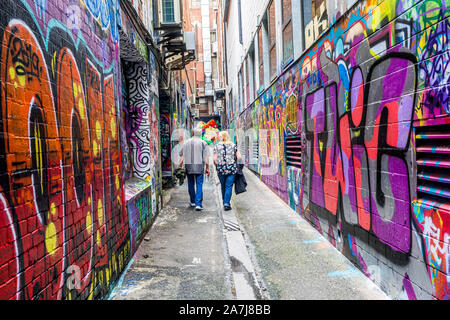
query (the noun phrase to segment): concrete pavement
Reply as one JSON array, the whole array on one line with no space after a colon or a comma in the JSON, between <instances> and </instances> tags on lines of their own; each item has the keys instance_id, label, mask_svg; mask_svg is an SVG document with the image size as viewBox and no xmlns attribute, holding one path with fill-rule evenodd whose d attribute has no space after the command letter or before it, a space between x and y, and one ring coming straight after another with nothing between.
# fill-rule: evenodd
<instances>
[{"instance_id":1,"label":"concrete pavement","mask_svg":"<svg viewBox=\"0 0 450 320\"><path fill-rule=\"evenodd\" d=\"M161 212L151 230L146 237L147 241L143 241L134 257L134 261L125 275L121 284L113 293L111 299L116 300L226 300L232 299L230 279L230 267L228 263L220 216L217 209L218 205L215 195L215 183L209 182L204 185L204 212L197 212L189 206L189 198L186 185L182 187L176 187L172 192L171 199L166 207Z\"/></svg>"},{"instance_id":2,"label":"concrete pavement","mask_svg":"<svg viewBox=\"0 0 450 320\"><path fill-rule=\"evenodd\" d=\"M232 203L240 224L245 233L253 261L270 299L295 300L311 299L316 300L376 300L388 298L376 285L357 269L316 230L304 219L297 214L265 185L250 171L246 169L245 173L248 184L247 193L233 197Z\"/></svg>"},{"instance_id":3,"label":"concrete pavement","mask_svg":"<svg viewBox=\"0 0 450 320\"><path fill-rule=\"evenodd\" d=\"M248 192L238 196L234 195L232 202L234 210L224 213L217 179L211 179L204 187L204 212L197 212L189 207L189 198L186 185L174 188L170 201L157 218L155 223L138 250L131 265L110 298L116 300L238 300L267 299L300 300L304 299L335 300L367 299L376 300L389 298L358 270L311 226L280 199L252 173L246 169L245 173L248 183Z\"/></svg>"}]
</instances>

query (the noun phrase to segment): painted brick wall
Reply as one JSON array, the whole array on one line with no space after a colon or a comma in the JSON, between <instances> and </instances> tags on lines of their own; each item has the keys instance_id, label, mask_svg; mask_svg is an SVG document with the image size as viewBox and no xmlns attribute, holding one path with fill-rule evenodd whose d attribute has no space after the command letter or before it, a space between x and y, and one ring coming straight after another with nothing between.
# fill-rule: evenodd
<instances>
[{"instance_id":1,"label":"painted brick wall","mask_svg":"<svg viewBox=\"0 0 450 320\"><path fill-rule=\"evenodd\" d=\"M241 143L248 137L259 142L258 155L259 161L250 165L273 190L311 223L334 245L359 268L394 299L449 299L450 269L449 125L449 52L450 0L387 0L383 1L367 0L358 2L345 12L329 9L328 30L315 38L312 45L292 67L288 70L230 126L237 131ZM320 250L312 245L311 250Z\"/></svg>"},{"instance_id":2,"label":"painted brick wall","mask_svg":"<svg viewBox=\"0 0 450 320\"><path fill-rule=\"evenodd\" d=\"M121 22L118 1L64 0L3 0L0 9L0 36L1 41L0 64L0 175L0 299L87 299L106 297L130 259L133 247L123 190L119 128L120 70L118 26Z\"/></svg>"}]
</instances>

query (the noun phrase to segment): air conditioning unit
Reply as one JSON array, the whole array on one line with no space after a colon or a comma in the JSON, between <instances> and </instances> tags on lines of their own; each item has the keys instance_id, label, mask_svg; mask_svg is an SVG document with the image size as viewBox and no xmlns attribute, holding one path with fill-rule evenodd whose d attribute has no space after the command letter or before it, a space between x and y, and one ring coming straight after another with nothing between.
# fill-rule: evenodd
<instances>
[{"instance_id":1,"label":"air conditioning unit","mask_svg":"<svg viewBox=\"0 0 450 320\"><path fill-rule=\"evenodd\" d=\"M189 101L190 99L190 104L191 106L195 106L196 104L196 96L193 94L191 95Z\"/></svg>"},{"instance_id":2,"label":"air conditioning unit","mask_svg":"<svg viewBox=\"0 0 450 320\"><path fill-rule=\"evenodd\" d=\"M192 109L192 111L194 118L198 118L200 117L200 113L199 109Z\"/></svg>"},{"instance_id":3,"label":"air conditioning unit","mask_svg":"<svg viewBox=\"0 0 450 320\"><path fill-rule=\"evenodd\" d=\"M195 52L196 48L196 36L195 32L184 32L184 40L186 44L186 50Z\"/></svg>"}]
</instances>

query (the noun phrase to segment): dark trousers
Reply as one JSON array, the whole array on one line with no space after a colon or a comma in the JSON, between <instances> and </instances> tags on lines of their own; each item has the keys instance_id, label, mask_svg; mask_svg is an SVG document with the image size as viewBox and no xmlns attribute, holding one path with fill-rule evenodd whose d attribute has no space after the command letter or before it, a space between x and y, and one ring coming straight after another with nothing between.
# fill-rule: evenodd
<instances>
[{"instance_id":1,"label":"dark trousers","mask_svg":"<svg viewBox=\"0 0 450 320\"><path fill-rule=\"evenodd\" d=\"M230 206L232 194L233 192L233 188L235 181L236 176L235 174L231 175L222 175L218 175L221 185L223 201L224 201L224 206Z\"/></svg>"},{"instance_id":2,"label":"dark trousers","mask_svg":"<svg viewBox=\"0 0 450 320\"><path fill-rule=\"evenodd\" d=\"M202 206L203 198L203 189L204 175L202 174L189 174L187 175L188 181L188 186L190 198L191 203L201 207Z\"/></svg>"}]
</instances>

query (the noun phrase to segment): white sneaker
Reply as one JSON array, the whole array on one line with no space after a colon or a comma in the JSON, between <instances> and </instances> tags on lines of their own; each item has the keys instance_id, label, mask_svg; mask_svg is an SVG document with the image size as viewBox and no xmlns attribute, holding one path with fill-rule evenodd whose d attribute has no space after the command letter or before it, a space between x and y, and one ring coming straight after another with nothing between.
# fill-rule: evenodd
<instances>
[{"instance_id":1,"label":"white sneaker","mask_svg":"<svg viewBox=\"0 0 450 320\"><path fill-rule=\"evenodd\" d=\"M196 211L203 211L203 207L197 206L196 209Z\"/></svg>"},{"instance_id":2,"label":"white sneaker","mask_svg":"<svg viewBox=\"0 0 450 320\"><path fill-rule=\"evenodd\" d=\"M195 208L196 206L196 204L194 203L192 203L190 204L191 208Z\"/></svg>"}]
</instances>

